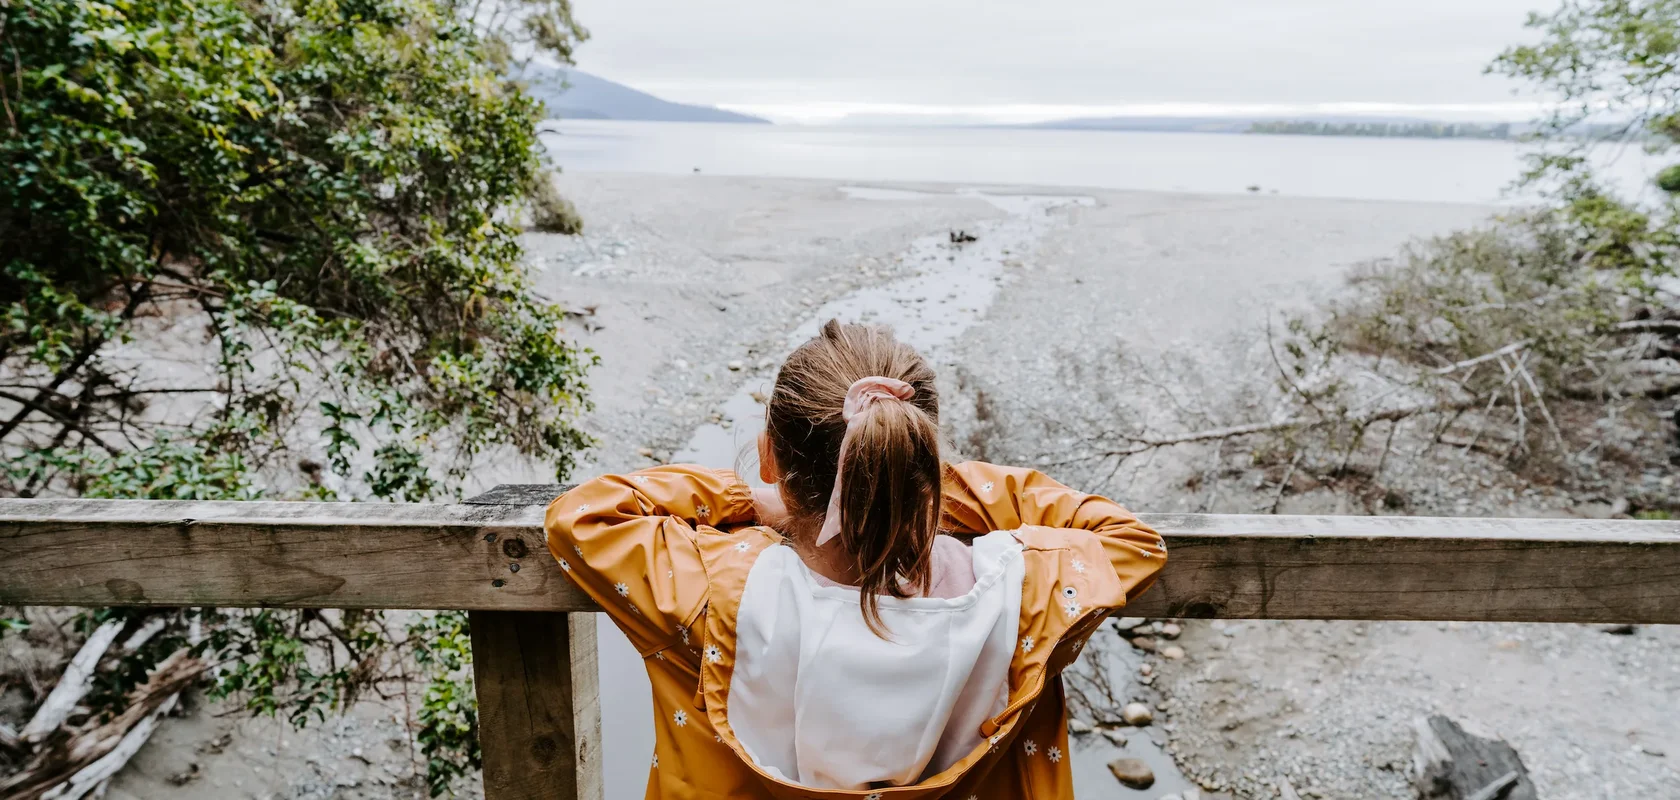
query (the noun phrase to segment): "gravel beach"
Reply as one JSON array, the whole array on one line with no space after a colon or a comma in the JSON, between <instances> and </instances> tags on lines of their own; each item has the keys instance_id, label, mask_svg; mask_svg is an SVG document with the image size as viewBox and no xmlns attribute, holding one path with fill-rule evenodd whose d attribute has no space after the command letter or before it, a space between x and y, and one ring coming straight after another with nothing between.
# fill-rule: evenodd
<instances>
[{"instance_id":1,"label":"gravel beach","mask_svg":"<svg viewBox=\"0 0 1680 800\"><path fill-rule=\"evenodd\" d=\"M1043 425L1012 426L1008 410L1031 408L1065 422L1101 416L1137 397L1128 387L1152 381L1209 404L1243 402L1229 388L1252 376L1268 319L1334 291L1350 265L1395 253L1407 240L1472 225L1495 212L1492 207L1241 195L1184 195L1057 188L872 184L861 191L836 181L595 173L564 175L560 185L587 223L582 237L529 234L525 244L541 293L573 310L571 334L599 354L585 428L599 439L582 472L635 469L691 452L710 425L708 458L732 460L755 431L747 393L768 383L796 331L832 310L865 307L882 322L925 326L940 373L951 456L1049 461L1072 445L1078 430L1046 438ZM1080 797L1156 798L1222 791L1249 798L1279 797L1283 779L1304 798L1407 798L1411 721L1420 713L1441 712L1501 735L1517 747L1545 798L1680 797L1680 629L1648 626L1617 636L1593 626L1326 622L1186 623L1174 634L1179 657L1137 650L1110 630L1085 658L1110 657L1108 694L1119 703L1142 699L1155 713L1149 728L1079 734L1074 754ZM201 705L167 726L112 786L108 797L244 798L411 797L416 792L397 702L366 706L302 735L271 723L222 718ZM621 637L603 630L603 687L609 799L639 796L647 762L636 733L647 725L645 681ZM1059 477L1112 492L1137 511L1245 510L1252 497L1201 497L1184 485L1188 466L1165 459L1120 478ZM1148 792L1125 789L1108 773L1107 760L1132 751L1172 753L1183 773L1156 759L1162 781ZM475 474L464 495L504 482L548 482L553 476L515 459L498 459ZM1409 513L1516 514L1496 497L1465 509L1445 499ZM958 230L979 237L966 262L940 248ZM1092 357L1111 353L1160 368L1137 374ZM1354 512L1322 497L1287 511ZM1161 408L1122 408L1135 418L1159 421Z\"/></svg>"}]
</instances>

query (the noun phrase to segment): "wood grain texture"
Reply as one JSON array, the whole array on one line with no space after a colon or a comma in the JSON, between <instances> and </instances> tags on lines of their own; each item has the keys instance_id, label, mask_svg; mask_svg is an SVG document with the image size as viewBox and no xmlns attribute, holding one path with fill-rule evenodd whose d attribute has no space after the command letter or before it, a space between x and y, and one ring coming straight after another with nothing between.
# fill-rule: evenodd
<instances>
[{"instance_id":1,"label":"wood grain texture","mask_svg":"<svg viewBox=\"0 0 1680 800\"><path fill-rule=\"evenodd\" d=\"M510 505L430 505L58 500L0 500L0 604L73 605L182 605L465 609L515 611L587 611L595 607L564 579L547 552L540 526L542 507ZM1142 518L1166 535L1171 558L1159 581L1127 614L1184 617L1680 623L1680 522L1671 521L1145 514Z\"/></svg>"},{"instance_id":2,"label":"wood grain texture","mask_svg":"<svg viewBox=\"0 0 1680 800\"><path fill-rule=\"evenodd\" d=\"M554 612L470 611L485 796L491 800L600 800L599 707L595 676L595 626L591 615Z\"/></svg>"}]
</instances>

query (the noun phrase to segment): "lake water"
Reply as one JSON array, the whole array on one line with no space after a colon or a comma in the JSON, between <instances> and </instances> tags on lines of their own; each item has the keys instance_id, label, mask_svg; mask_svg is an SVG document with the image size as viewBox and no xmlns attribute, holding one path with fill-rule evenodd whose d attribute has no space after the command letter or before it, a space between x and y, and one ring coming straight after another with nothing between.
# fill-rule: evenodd
<instances>
[{"instance_id":1,"label":"lake water","mask_svg":"<svg viewBox=\"0 0 1680 800\"><path fill-rule=\"evenodd\" d=\"M1257 185L1261 192L1300 196L1471 203L1511 202L1507 189L1522 171L1523 145L1502 141L976 128L857 128L578 120L558 122L559 133L543 137L556 163L564 170L825 178L853 181L899 181L1052 186L1204 193L1242 193ZM1643 186L1655 162L1635 147L1604 151L1604 170L1623 190Z\"/></svg>"}]
</instances>

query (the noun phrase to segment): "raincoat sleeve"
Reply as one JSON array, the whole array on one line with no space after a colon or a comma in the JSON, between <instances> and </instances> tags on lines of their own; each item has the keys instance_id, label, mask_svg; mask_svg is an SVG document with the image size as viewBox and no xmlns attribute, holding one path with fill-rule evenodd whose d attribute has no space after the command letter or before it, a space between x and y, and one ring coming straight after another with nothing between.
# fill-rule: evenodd
<instances>
[{"instance_id":1,"label":"raincoat sleeve","mask_svg":"<svg viewBox=\"0 0 1680 800\"><path fill-rule=\"evenodd\" d=\"M546 510L544 526L549 549L568 578L599 604L644 656L676 644L688 644L689 628L706 606L707 582L696 539L704 529L751 523L755 515L751 490L734 472L687 465L667 465L623 475L605 475L580 484L554 501Z\"/></svg>"},{"instance_id":2,"label":"raincoat sleeve","mask_svg":"<svg viewBox=\"0 0 1680 800\"><path fill-rule=\"evenodd\" d=\"M982 462L967 462L947 467L943 488L943 527L954 532L977 533L1035 527L1079 529L1097 534L1130 602L1149 588L1168 557L1162 537L1123 506L1103 497L1076 491L1036 470L995 465Z\"/></svg>"}]
</instances>

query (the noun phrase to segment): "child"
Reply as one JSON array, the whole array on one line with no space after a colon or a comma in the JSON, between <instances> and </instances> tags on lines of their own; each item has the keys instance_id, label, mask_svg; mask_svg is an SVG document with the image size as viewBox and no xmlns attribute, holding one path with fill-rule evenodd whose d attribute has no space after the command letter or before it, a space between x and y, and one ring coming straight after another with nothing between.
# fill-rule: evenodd
<instances>
[{"instance_id":1,"label":"child","mask_svg":"<svg viewBox=\"0 0 1680 800\"><path fill-rule=\"evenodd\" d=\"M675 465L592 479L554 501L545 515L549 545L562 570L609 613L644 657L654 691L656 741L648 798L1064 798L1072 795L1061 673L1106 616L1144 591L1167 559L1161 538L1122 507L1104 498L1076 492L1035 471L973 462L946 466L939 457L935 377L923 358L884 329L831 322L789 357L777 377L759 444L761 478L774 488L752 490L730 471Z\"/></svg>"}]
</instances>

